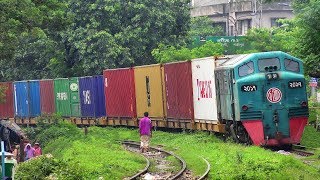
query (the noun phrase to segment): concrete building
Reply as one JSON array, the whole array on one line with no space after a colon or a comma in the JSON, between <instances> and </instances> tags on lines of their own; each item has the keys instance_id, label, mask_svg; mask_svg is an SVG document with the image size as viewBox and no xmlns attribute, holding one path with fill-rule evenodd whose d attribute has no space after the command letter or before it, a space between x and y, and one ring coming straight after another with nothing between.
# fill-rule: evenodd
<instances>
[{"instance_id":1,"label":"concrete building","mask_svg":"<svg viewBox=\"0 0 320 180\"><path fill-rule=\"evenodd\" d=\"M281 0L271 3L263 3L263 0L192 0L191 3L192 4L191 15L192 17L203 16L207 16L213 19L213 26L221 26L224 30L226 34L230 36L239 35L245 35L249 29L255 27L259 28L261 27L270 28L276 26L281 26L277 21L279 19L289 19L294 17L293 11L290 0Z\"/></svg>"}]
</instances>

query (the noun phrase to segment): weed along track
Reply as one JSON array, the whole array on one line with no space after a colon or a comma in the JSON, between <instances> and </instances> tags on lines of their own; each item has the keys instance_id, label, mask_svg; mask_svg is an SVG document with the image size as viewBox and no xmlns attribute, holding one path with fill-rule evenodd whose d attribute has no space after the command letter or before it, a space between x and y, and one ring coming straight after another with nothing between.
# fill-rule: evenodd
<instances>
[{"instance_id":1,"label":"weed along track","mask_svg":"<svg viewBox=\"0 0 320 180\"><path fill-rule=\"evenodd\" d=\"M145 168L138 173L126 179L167 179L171 180L180 179L193 179L190 171L186 170L186 164L184 160L178 156L172 153L159 148L149 147L149 152L145 153L141 153L146 159L146 164ZM128 151L137 152L135 153L140 153L140 143L131 141L123 141L122 143Z\"/></svg>"}]
</instances>

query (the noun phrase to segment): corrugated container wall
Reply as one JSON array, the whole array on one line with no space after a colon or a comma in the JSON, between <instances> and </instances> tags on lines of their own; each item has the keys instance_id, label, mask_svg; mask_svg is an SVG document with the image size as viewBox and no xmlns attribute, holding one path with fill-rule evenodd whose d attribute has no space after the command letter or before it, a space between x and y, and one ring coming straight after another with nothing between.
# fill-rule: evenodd
<instances>
[{"instance_id":1,"label":"corrugated container wall","mask_svg":"<svg viewBox=\"0 0 320 180\"><path fill-rule=\"evenodd\" d=\"M165 64L164 66L166 94L166 98L167 102L166 104L167 112L167 117L175 119L193 119L193 101L192 82L191 61L174 63Z\"/></svg>"},{"instance_id":2,"label":"corrugated container wall","mask_svg":"<svg viewBox=\"0 0 320 180\"><path fill-rule=\"evenodd\" d=\"M109 117L129 117L131 118L136 117L135 87L134 80L134 72L132 68L125 68L121 69L112 69L104 70L105 95L106 101L106 111Z\"/></svg>"},{"instance_id":3,"label":"corrugated container wall","mask_svg":"<svg viewBox=\"0 0 320 180\"><path fill-rule=\"evenodd\" d=\"M79 84L78 77L73 77L69 79L69 87L71 99L71 116L81 116L80 104L79 89Z\"/></svg>"},{"instance_id":4,"label":"corrugated container wall","mask_svg":"<svg viewBox=\"0 0 320 180\"><path fill-rule=\"evenodd\" d=\"M15 116L20 118L35 117L40 115L41 114L40 105L40 90L39 81L21 81L17 82L14 82L14 95L15 103L14 101L15 112Z\"/></svg>"},{"instance_id":5,"label":"corrugated container wall","mask_svg":"<svg viewBox=\"0 0 320 180\"><path fill-rule=\"evenodd\" d=\"M162 69L161 65L157 64L157 65L144 66L136 67L134 69L135 84L136 98L137 116L142 118L145 111L149 112L149 117L154 117L161 118L165 116L165 112L163 102L164 102L163 83Z\"/></svg>"},{"instance_id":6,"label":"corrugated container wall","mask_svg":"<svg viewBox=\"0 0 320 180\"><path fill-rule=\"evenodd\" d=\"M64 79L54 79L54 86L55 104L55 108L57 113L63 116L71 116L70 101L69 84L69 80L66 78L62 78Z\"/></svg>"},{"instance_id":7,"label":"corrugated container wall","mask_svg":"<svg viewBox=\"0 0 320 180\"><path fill-rule=\"evenodd\" d=\"M44 114L51 114L55 112L54 88L54 84L53 80L40 80L40 90L41 108L41 113Z\"/></svg>"},{"instance_id":8,"label":"corrugated container wall","mask_svg":"<svg viewBox=\"0 0 320 180\"><path fill-rule=\"evenodd\" d=\"M5 118L3 119L11 118L15 117L14 116L13 95L13 87L12 82L0 82L0 87L4 87L5 89L4 95L4 99L2 100L0 100L0 118Z\"/></svg>"},{"instance_id":9,"label":"corrugated container wall","mask_svg":"<svg viewBox=\"0 0 320 180\"><path fill-rule=\"evenodd\" d=\"M79 95L78 82L78 78L69 78L71 79L65 78L54 79L54 86L55 102L56 112L62 115L63 116L81 116L80 112Z\"/></svg>"},{"instance_id":10,"label":"corrugated container wall","mask_svg":"<svg viewBox=\"0 0 320 180\"><path fill-rule=\"evenodd\" d=\"M36 81L28 81L29 99L29 116L32 117L40 116L41 115L40 98L40 85L38 80Z\"/></svg>"},{"instance_id":11,"label":"corrugated container wall","mask_svg":"<svg viewBox=\"0 0 320 180\"><path fill-rule=\"evenodd\" d=\"M85 117L101 117L106 115L105 110L104 86L103 80L103 76L94 76L92 77L83 77L79 78L80 99L81 111L82 116Z\"/></svg>"},{"instance_id":12,"label":"corrugated container wall","mask_svg":"<svg viewBox=\"0 0 320 180\"><path fill-rule=\"evenodd\" d=\"M215 67L214 58L210 57L211 58L205 58L194 60L192 62L192 71L193 91L194 111L194 115L196 120L207 120L216 121L218 120L217 115L217 108L216 95L215 80L214 71Z\"/></svg>"},{"instance_id":13,"label":"corrugated container wall","mask_svg":"<svg viewBox=\"0 0 320 180\"><path fill-rule=\"evenodd\" d=\"M22 81L18 82L14 82L14 102L15 116L20 117L28 117L29 112L28 103L27 83L26 81L25 81Z\"/></svg>"}]
</instances>

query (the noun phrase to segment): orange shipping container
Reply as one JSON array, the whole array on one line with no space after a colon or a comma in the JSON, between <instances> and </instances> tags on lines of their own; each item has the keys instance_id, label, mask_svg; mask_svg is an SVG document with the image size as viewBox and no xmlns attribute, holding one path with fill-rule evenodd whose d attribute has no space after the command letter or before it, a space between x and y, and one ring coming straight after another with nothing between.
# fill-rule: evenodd
<instances>
[{"instance_id":1,"label":"orange shipping container","mask_svg":"<svg viewBox=\"0 0 320 180\"><path fill-rule=\"evenodd\" d=\"M163 69L159 63L155 65L143 66L135 67L134 70L135 86L136 98L136 102L137 116L142 118L145 111L149 112L149 117L162 119L165 115L164 105L165 99L163 88L164 88Z\"/></svg>"}]
</instances>

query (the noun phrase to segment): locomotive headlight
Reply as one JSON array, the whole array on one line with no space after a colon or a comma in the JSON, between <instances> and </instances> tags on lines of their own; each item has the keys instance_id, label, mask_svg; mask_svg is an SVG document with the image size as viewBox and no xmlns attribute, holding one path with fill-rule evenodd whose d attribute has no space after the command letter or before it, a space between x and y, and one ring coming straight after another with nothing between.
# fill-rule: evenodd
<instances>
[{"instance_id":1,"label":"locomotive headlight","mask_svg":"<svg viewBox=\"0 0 320 180\"><path fill-rule=\"evenodd\" d=\"M272 74L272 78L275 79L279 78L278 77L278 75L279 74L276 73Z\"/></svg>"},{"instance_id":2,"label":"locomotive headlight","mask_svg":"<svg viewBox=\"0 0 320 180\"><path fill-rule=\"evenodd\" d=\"M303 101L299 104L303 107L307 107L307 102L305 101Z\"/></svg>"},{"instance_id":3,"label":"locomotive headlight","mask_svg":"<svg viewBox=\"0 0 320 180\"><path fill-rule=\"evenodd\" d=\"M248 110L248 106L244 105L243 104L242 109L243 111L247 111Z\"/></svg>"},{"instance_id":4,"label":"locomotive headlight","mask_svg":"<svg viewBox=\"0 0 320 180\"><path fill-rule=\"evenodd\" d=\"M267 74L267 79L270 80L271 80L273 76L271 75L273 74Z\"/></svg>"}]
</instances>

